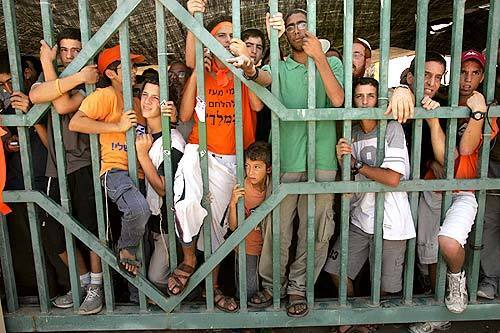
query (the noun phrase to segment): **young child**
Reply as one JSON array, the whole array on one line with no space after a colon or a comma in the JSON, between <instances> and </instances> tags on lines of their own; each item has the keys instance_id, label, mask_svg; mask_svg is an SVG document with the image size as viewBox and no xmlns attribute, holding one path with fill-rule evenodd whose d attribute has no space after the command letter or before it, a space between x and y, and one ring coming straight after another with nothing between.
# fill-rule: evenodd
<instances>
[{"instance_id":1,"label":"young child","mask_svg":"<svg viewBox=\"0 0 500 333\"><path fill-rule=\"evenodd\" d=\"M160 103L160 89L158 75L156 71L145 78L141 94L141 113L146 120L147 134L137 136L136 141L137 156L145 176L146 182L146 199L152 214L148 223L154 245L149 264L148 275L149 280L166 293L169 265L169 258L167 242L164 236L166 231L167 215L165 197L165 182L162 137L162 125L161 115L170 117L172 126L177 122L177 112L174 101ZM176 129L171 128L171 149L172 176L176 172L178 164L183 154L185 142L182 136Z\"/></svg>"},{"instance_id":2,"label":"young child","mask_svg":"<svg viewBox=\"0 0 500 333\"><path fill-rule=\"evenodd\" d=\"M245 218L249 216L265 199L271 171L271 151L270 144L260 141L250 144L245 153L245 169L246 175L244 183L244 187L240 187L238 183L234 186L229 207L229 227L233 232L237 227L237 203L240 198L244 198ZM248 299L259 290L258 268L259 258L261 253L263 241L260 226L258 226L249 233L246 239L246 259L247 267L246 271L247 281L247 291ZM236 288L239 289L239 279L237 259L236 255L235 273L236 271Z\"/></svg>"},{"instance_id":3,"label":"young child","mask_svg":"<svg viewBox=\"0 0 500 333\"><path fill-rule=\"evenodd\" d=\"M132 126L136 127L136 131L143 132L145 122L139 112L139 105L134 105L134 110L124 111L124 101L122 91L122 83L123 77L120 53L120 45L104 50L98 56L98 69L103 77L104 88L99 88L85 99L71 120L69 126L69 130L91 134L99 134L101 150L101 176L105 189L106 195L115 203L122 214L121 223L121 234L118 240L118 252L117 257L121 270L132 276L136 275L141 264L136 258L137 247L144 234L146 224L151 214L148 203L139 189L133 182L128 173L128 163L126 139L126 133ZM143 61L144 57L140 55L129 54L131 63ZM132 66L131 80L134 84L136 68Z\"/></svg>"}]
</instances>

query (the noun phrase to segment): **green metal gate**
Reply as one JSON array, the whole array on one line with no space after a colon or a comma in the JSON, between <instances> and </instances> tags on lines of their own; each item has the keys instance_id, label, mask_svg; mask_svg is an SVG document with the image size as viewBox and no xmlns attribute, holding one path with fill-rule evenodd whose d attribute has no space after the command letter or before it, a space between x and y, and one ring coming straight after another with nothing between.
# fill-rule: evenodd
<instances>
[{"instance_id":1,"label":"green metal gate","mask_svg":"<svg viewBox=\"0 0 500 333\"><path fill-rule=\"evenodd\" d=\"M235 90L238 180L241 185L244 176L241 104L241 82L245 82L272 110L273 194L242 224L243 206L239 204L240 227L213 253L205 252L205 263L194 273L186 290L180 296L167 298L143 277L132 278L120 273L140 291L140 306L115 304L110 269L119 271L114 252L106 246L104 206L101 200L96 200L99 228L99 239L91 234L66 212L70 210L65 171L65 160L59 115L52 109L57 161L60 190L62 203L56 203L44 194L33 190L32 162L30 156L28 128L38 122L50 105L36 105L26 114L2 116L1 125L18 126L25 186L26 190L3 192L5 202L27 203L40 303L39 307L19 307L7 227L3 215L0 225L0 255L6 291L7 307L4 320L8 331L114 330L151 329L190 329L203 328L323 326L345 324L410 322L436 320L475 320L500 319L500 301L477 301L479 263L486 190L500 189L500 179L487 179L487 171L490 143L486 139L482 145L478 180L453 180L453 154L458 118L469 117L467 108L458 107L458 92L465 0L453 0L453 26L450 107L443 107L431 112L416 107L411 165L419 165L423 117L448 118L446 179L420 181L418 168L412 168L412 180L401 182L397 190L409 192L412 214L416 222L419 192L438 189L444 191L443 210L450 206L451 191L457 189L476 189L479 205L474 231L470 234L474 245L468 270L469 308L460 315L449 313L444 304L446 268L441 258L438 268L438 280L435 296L413 296L413 282L415 255L415 238L408 242L402 297L381 298L380 288L382 245L383 192L393 189L375 182L350 182L349 161L345 159L341 181L315 183L315 144L308 146L308 182L280 184L279 121L308 121L308 138L314 138L316 121L325 120L343 121L343 137L350 139L352 121L358 119L379 119L379 145L383 144L387 120L382 111L387 105L387 94L391 0L380 0L380 48L381 52L379 108L357 109L352 107L352 79L351 75L354 10L354 1L344 1L344 36L345 108L314 110L315 92L315 70L309 70L308 109L286 109L275 96L279 96L278 71L274 69L272 92L244 79L241 71L229 67L236 77ZM279 279L274 279L272 308L264 310L249 309L242 301L240 312L227 314L214 309L214 296L211 271L238 245L240 272L246 269L244 237L269 213L273 218L273 275L279 277L279 204L287 194L308 194L307 301L311 312L306 317L298 319L288 317L280 301ZM79 239L103 259L105 310L95 316L80 316L76 314L77 308L64 310L51 308L43 253L35 206L47 211L65 227L71 283L75 307L79 304L79 283L74 250L74 238ZM371 298L347 298L347 278L349 207L348 192L376 192L375 260ZM342 197L340 223L341 259L339 299L317 299L314 294L314 193L340 193ZM165 10L169 11L196 36L198 92L204 100L203 62L203 44L220 59L227 59L230 55L203 27L202 13L192 17L176 0L155 0L161 99L168 99L167 52L165 26ZM70 75L89 63L113 34L119 30L122 60L129 58L129 33L127 19L142 0L118 0L116 10L92 37L90 33L88 0L78 0L80 24L84 46L79 55L61 75ZM495 64L500 32L500 0L491 0L487 44L488 63L486 68L485 95L488 103L494 99ZM2 0L14 90L21 90L22 79L13 0ZM422 99L429 0L418 0L417 23L416 100ZM96 199L102 197L99 175L99 146L97 136L90 135ZM51 4L49 0L40 0L45 40L53 46ZM200 121L200 154L205 193L208 192L205 124ZM187 294L204 281L206 285L206 305L181 303ZM127 138L130 174L137 183L137 169L133 131L128 131ZM171 268L177 266L174 225L168 224ZM279 49L276 30L271 32L271 67L277 69ZM234 37L240 36L240 5L238 0L232 0ZM316 1L307 1L308 27L314 34L316 25ZM170 156L169 119L163 118L165 155ZM124 84L125 110L132 107L131 82L129 78ZM246 299L246 277L241 273L239 299ZM205 222L205 249L210 249L210 224ZM173 220L171 208L173 203L172 190L167 190L169 221ZM278 12L278 0L269 0L271 14ZM165 159L165 178L171 179L170 161ZM500 107L492 106L489 116L500 116ZM129 61L122 61L124 73L130 73ZM154 301L159 307L147 305L146 296ZM308 68L314 68L314 62L309 58ZM87 93L94 88L88 85Z\"/></svg>"}]
</instances>

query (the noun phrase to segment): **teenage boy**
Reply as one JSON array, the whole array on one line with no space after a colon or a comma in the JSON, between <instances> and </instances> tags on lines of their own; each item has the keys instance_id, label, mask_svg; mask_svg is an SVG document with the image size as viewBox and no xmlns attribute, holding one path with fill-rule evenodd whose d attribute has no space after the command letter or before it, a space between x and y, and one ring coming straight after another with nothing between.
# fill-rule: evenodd
<instances>
[{"instance_id":1,"label":"teenage boy","mask_svg":"<svg viewBox=\"0 0 500 333\"><path fill-rule=\"evenodd\" d=\"M229 218L229 227L232 232L238 227L237 214L237 203L240 198L244 198L245 218L248 218L252 213L265 200L271 171L271 151L270 144L261 141L257 141L249 146L245 153L245 169L246 175L243 188L238 183L234 186L228 212ZM247 267L246 274L248 298L256 293L259 289L258 266L263 242L260 225L250 232L246 238L246 259ZM237 291L239 286L238 279L239 274L236 254L236 261L235 266Z\"/></svg>"},{"instance_id":2,"label":"teenage boy","mask_svg":"<svg viewBox=\"0 0 500 333\"><path fill-rule=\"evenodd\" d=\"M136 258L137 247L144 234L145 226L151 213L146 200L134 183L128 173L128 166L126 136L126 131L138 124L145 124L141 116L136 114L140 107L134 104L134 110L124 111L124 103L122 91L123 74L120 53L120 45L104 50L99 54L97 67L103 78L104 88L99 88L85 99L71 120L69 126L69 130L90 134L99 134L101 149L101 169L100 173L107 196L115 203L122 214L121 223L121 232L118 242L118 253L117 258L120 268L126 273L132 276L136 275L141 264ZM130 54L130 60L132 63L144 61L144 57L140 55ZM136 67L132 66L131 77L132 85L135 80Z\"/></svg>"},{"instance_id":3,"label":"teenage boy","mask_svg":"<svg viewBox=\"0 0 500 333\"><path fill-rule=\"evenodd\" d=\"M428 222L430 229L435 230L434 234L428 233L428 242L438 244L433 253L434 262L430 264L436 265L438 258L438 249L440 249L448 269L447 274L448 288L445 300L445 304L450 312L459 313L465 311L468 303L468 296L466 284L466 276L463 267L465 259L465 251L464 246L474 223L477 210L477 202L473 191L461 190L453 192L451 206L447 211L443 224L439 228L439 220ZM486 58L479 52L471 50L462 53L462 59L459 96L459 106L468 106L471 111L471 118L460 121L457 133L457 147L455 151L455 179L471 179L477 177L478 154L483 138L482 134L487 108L483 95L476 91L482 80ZM432 145L436 161L444 166L445 152L445 134L436 118L425 119L430 126ZM409 330L414 333L429 332L450 328L450 322L427 322L410 326ZM498 131L497 122L495 118L491 123L492 130L491 139L495 138Z\"/></svg>"},{"instance_id":4,"label":"teenage boy","mask_svg":"<svg viewBox=\"0 0 500 333\"><path fill-rule=\"evenodd\" d=\"M352 145L344 138L339 139L336 149L339 163L344 155L349 155L351 159L351 168L355 181L371 179L385 185L396 187L400 181L409 179L410 171L409 160L402 125L392 120L388 123L384 147L384 158L379 168L376 160L377 152L377 120L363 120L353 127L352 138ZM402 291L402 277L406 244L406 240L415 237L415 230L411 214L407 193L403 192L385 192L383 228L383 243L381 289L381 294L396 293ZM374 260L373 243L374 237L375 193L355 193L351 201L349 235L349 246L348 281L347 290L348 296L354 296L353 281L361 270L365 262L369 259L371 268ZM377 108L378 90L378 82L372 78L360 78L355 81L353 102L356 108ZM339 284L340 256L340 240L337 240L329 256L324 269L331 274L334 283L338 288Z\"/></svg>"},{"instance_id":5,"label":"teenage boy","mask_svg":"<svg viewBox=\"0 0 500 333\"><path fill-rule=\"evenodd\" d=\"M173 101L169 101L160 106L160 89L158 76L157 72L145 78L141 94L141 112L146 121L148 134L138 135L136 141L137 156L145 176L146 184L146 199L152 214L148 223L154 245L148 269L148 279L163 291L166 291L169 266L169 256L164 235L166 230L167 216L165 197L165 183L161 115L170 117L172 126L176 123L177 118L175 105ZM184 150L185 142L181 135L176 129L171 128L171 150L172 174L174 175Z\"/></svg>"},{"instance_id":6,"label":"teenage boy","mask_svg":"<svg viewBox=\"0 0 500 333\"><path fill-rule=\"evenodd\" d=\"M354 39L352 49L352 58L353 74L353 78L360 78L366 76L365 73L370 69L371 63L371 53L372 51L371 46L368 41L362 38L358 37Z\"/></svg>"},{"instance_id":7,"label":"teenage boy","mask_svg":"<svg viewBox=\"0 0 500 333\"><path fill-rule=\"evenodd\" d=\"M95 203L89 139L88 135L70 131L68 127L70 121L82 102L86 95L84 84L95 84L98 78L98 73L95 65L86 66L78 73L59 79L59 72L63 70L76 58L82 47L79 29L64 29L57 37L57 45L51 48L43 39L40 43L40 59L43 70L43 79L34 84L30 92L30 97L34 103L42 103L51 102L55 109L61 116L61 124L66 160L66 170L69 194L71 201L71 214L91 232L97 236L97 221ZM92 314L100 311L103 303L102 276L101 260L94 252L90 250L90 268L82 257L81 249L76 248L76 255L81 284L84 291L85 299L80 307L79 314ZM68 261L63 226L53 219L48 213L43 214L45 242L47 246L54 247L63 262L67 265ZM58 203L60 200L52 122L49 116L48 131L48 155L45 175L49 178L48 195ZM56 307L67 308L73 305L72 295L70 290L66 295L57 298L53 303ZM53 65L57 61L58 67Z\"/></svg>"}]
</instances>

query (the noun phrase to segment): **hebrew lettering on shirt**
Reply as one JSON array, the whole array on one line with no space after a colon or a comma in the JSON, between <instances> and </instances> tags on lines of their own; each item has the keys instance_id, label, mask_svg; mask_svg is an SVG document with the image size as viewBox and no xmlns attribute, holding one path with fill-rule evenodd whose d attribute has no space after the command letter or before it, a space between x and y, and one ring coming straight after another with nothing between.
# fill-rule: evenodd
<instances>
[{"instance_id":1,"label":"hebrew lettering on shirt","mask_svg":"<svg viewBox=\"0 0 500 333\"><path fill-rule=\"evenodd\" d=\"M112 142L111 144L111 148L112 150L125 151L126 153L127 149L127 145L126 144L122 144L118 142Z\"/></svg>"}]
</instances>

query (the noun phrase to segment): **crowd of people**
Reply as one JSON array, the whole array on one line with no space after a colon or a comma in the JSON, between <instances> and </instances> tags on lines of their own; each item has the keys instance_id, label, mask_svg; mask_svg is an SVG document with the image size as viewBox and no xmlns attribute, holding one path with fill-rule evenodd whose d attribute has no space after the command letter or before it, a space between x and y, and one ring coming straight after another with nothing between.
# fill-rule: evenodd
<instances>
[{"instance_id":1,"label":"crowd of people","mask_svg":"<svg viewBox=\"0 0 500 333\"><path fill-rule=\"evenodd\" d=\"M205 101L198 97L195 67L195 35L187 31L185 62L173 61L168 69L170 101L161 100L158 71L150 68L138 76L136 64L145 61L143 56L130 53L131 77L124 80L119 44L100 51L96 65L88 65L76 73L65 77L58 76L78 55L82 48L79 29L64 29L58 35L57 44L52 47L41 40L39 57L22 57L24 91L13 91L8 57L0 58L3 113L29 112L32 105L50 102L60 117L71 215L90 232L97 236L97 222L89 134L98 134L100 145L100 176L106 199L106 215L109 228L120 229L110 241L116 248L117 262L124 273L134 278L145 265L147 278L167 295L181 295L199 263L196 251L204 251L202 226L208 211L202 206L203 193L198 130L201 121L206 125L211 219L211 250L215 251L238 226L237 202L244 204L245 217L250 216L271 193L270 109L244 84L241 90L245 178L243 184L237 184L236 161L234 77L224 60L242 71L245 78L265 87L272 85L271 70L279 71L279 101L288 109L308 109L308 59L312 58L316 69L316 108L341 108L344 104L344 68L341 53L308 31L307 12L296 8L283 17L281 13L267 16L267 35L274 28L289 41L290 53L282 55L278 68L270 68L266 33L254 28L245 30L239 39L233 38L231 19L218 18L207 25L207 30L232 56L221 60L207 50L204 55ZM307 142L307 123L302 121L280 122L280 183L308 182L307 158L308 146L315 145L316 161L315 182L334 182L344 156L350 157L350 171L354 180L371 180L395 188L400 182L411 178L410 169L418 166L422 179L445 179L446 119L428 118L423 122L420 165L410 165L414 104L431 111L449 103L440 90L448 65L441 54L429 50L425 56L424 95L423 100L415 100L415 59L406 71L401 85L390 89L388 106L384 113L393 115L394 121L388 121L382 160L377 160L378 120L366 119L353 123L351 140L337 137L335 121L317 121L314 142ZM447 290L445 303L450 312L460 313L466 310L468 298L464 265L467 239L475 220L478 204L473 190L453 191L451 204L441 225L441 191L425 191L420 194L417 224L413 219L407 193L395 190L384 194L381 295L396 295L402 291L407 241L416 237L418 267L429 282L429 290L435 290L438 253L442 254L447 267ZM484 53L476 50L462 52L458 104L470 108L470 118L459 119L454 160L455 179L476 179L484 126L492 128L489 177L498 177L500 173L500 145L495 144L499 121L488 117L488 106L480 87L484 78L486 59ZM307 195L290 194L280 203L280 296L287 299L286 313L292 317L304 317L309 311L306 294L307 220ZM272 216L267 216L246 237L246 275L248 300L240 300L222 291L219 265L213 271L214 300L217 308L226 312L238 312L240 301L261 309L273 304L273 276L272 239ZM374 263L375 193L354 193L350 201L348 280L347 295L358 295L354 282L367 262ZM324 270L330 275L332 285L339 287L340 242L335 231L334 208L335 194L316 194L315 204L314 279ZM58 172L52 119L46 116L29 130L35 189L60 203ZM500 204L498 194L488 192L481 257L482 278L477 295L491 300L499 293L498 272ZM83 298L78 311L82 315L99 313L103 306L103 275L100 256L78 243L75 253ZM379 82L370 76L371 46L364 38L354 38L352 52L353 106L357 108L378 108ZM39 211L44 249L55 280L67 270L68 258L63 226L47 213ZM24 189L18 136L15 127L8 127L2 139L7 158L7 190ZM166 243L167 223L174 223L178 244L182 249L177 267L170 267L168 247ZM135 183L129 173L126 132L134 128L139 182ZM449 322L428 322L409 326L412 333L426 333L450 327ZM26 225L27 215L25 205L12 205L13 213L6 216L14 223ZM62 308L73 307L73 296L69 288L53 298L53 305ZM162 137L162 116L170 119L171 151L165 155ZM129 78L134 86L133 109L126 110L122 89ZM173 187L175 221L168 221L165 190ZM205 12L206 0L189 0L186 5L190 13ZM150 244L148 254L139 261L137 250L141 239ZM172 179L164 175L164 155L170 159ZM337 332L373 328L343 326L335 328ZM84 84L97 84L97 89L88 95ZM137 290L130 286L130 300L137 300ZM237 262L233 268L239 276Z\"/></svg>"}]
</instances>

